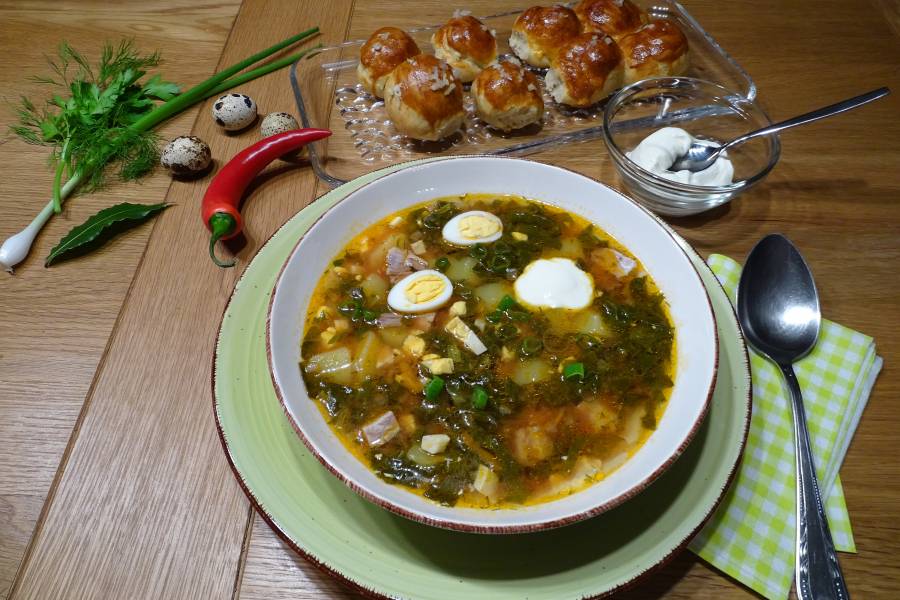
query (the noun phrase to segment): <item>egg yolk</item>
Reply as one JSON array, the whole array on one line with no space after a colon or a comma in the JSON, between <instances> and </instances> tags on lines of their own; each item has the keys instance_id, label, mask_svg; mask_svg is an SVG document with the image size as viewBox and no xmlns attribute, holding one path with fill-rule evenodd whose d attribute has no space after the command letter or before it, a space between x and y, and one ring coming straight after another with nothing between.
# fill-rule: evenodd
<instances>
[{"instance_id":1,"label":"egg yolk","mask_svg":"<svg viewBox=\"0 0 900 600\"><path fill-rule=\"evenodd\" d=\"M435 275L426 275L413 281L405 288L404 293L408 301L413 304L419 304L433 300L439 296L443 291L445 287L445 282L439 277Z\"/></svg>"},{"instance_id":2,"label":"egg yolk","mask_svg":"<svg viewBox=\"0 0 900 600\"><path fill-rule=\"evenodd\" d=\"M465 239L478 239L488 237L497 233L501 229L501 224L495 220L489 219L481 215L470 215L460 220L458 227L459 232Z\"/></svg>"}]
</instances>

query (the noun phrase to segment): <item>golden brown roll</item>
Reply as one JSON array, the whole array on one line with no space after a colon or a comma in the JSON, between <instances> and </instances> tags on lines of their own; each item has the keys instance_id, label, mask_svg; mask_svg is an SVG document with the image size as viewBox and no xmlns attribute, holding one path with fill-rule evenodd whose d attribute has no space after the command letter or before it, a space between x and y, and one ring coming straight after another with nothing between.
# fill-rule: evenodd
<instances>
[{"instance_id":1,"label":"golden brown roll","mask_svg":"<svg viewBox=\"0 0 900 600\"><path fill-rule=\"evenodd\" d=\"M593 31L607 34L617 41L623 36L632 32L648 21L647 15L629 0L582 0L574 9L582 25L584 31Z\"/></svg>"},{"instance_id":2,"label":"golden brown roll","mask_svg":"<svg viewBox=\"0 0 900 600\"><path fill-rule=\"evenodd\" d=\"M452 18L432 35L431 41L437 57L447 62L452 68L457 78L464 83L471 82L483 68L494 62L497 57L497 44L494 35L481 21L474 17L466 15Z\"/></svg>"},{"instance_id":3,"label":"golden brown roll","mask_svg":"<svg viewBox=\"0 0 900 600\"><path fill-rule=\"evenodd\" d=\"M493 127L505 131L515 130L540 121L543 115L544 105L538 79L513 57L494 64L481 71L472 84L471 90L478 116Z\"/></svg>"},{"instance_id":4,"label":"golden brown roll","mask_svg":"<svg viewBox=\"0 0 900 600\"><path fill-rule=\"evenodd\" d=\"M560 46L581 33L581 25L574 11L561 5L555 5L550 7L534 6L526 10L518 17L513 25L508 45L519 58L536 67L549 67Z\"/></svg>"},{"instance_id":5,"label":"golden brown roll","mask_svg":"<svg viewBox=\"0 0 900 600\"><path fill-rule=\"evenodd\" d=\"M420 54L420 50L414 40L403 30L393 27L384 27L375 31L360 49L360 60L357 70L358 79L365 89L372 94L379 97L383 97L384 82L388 74L398 65L413 56Z\"/></svg>"},{"instance_id":6,"label":"golden brown roll","mask_svg":"<svg viewBox=\"0 0 900 600\"><path fill-rule=\"evenodd\" d=\"M555 100L560 103L576 107L584 107L594 104L623 85L623 66L622 55L617 45L609 36L597 33L589 32L581 34L562 46L545 77L545 85Z\"/></svg>"},{"instance_id":7,"label":"golden brown roll","mask_svg":"<svg viewBox=\"0 0 900 600\"><path fill-rule=\"evenodd\" d=\"M398 131L412 138L423 140L438 140L450 136L460 128L464 119L463 96L462 85L446 63L431 55L419 54L398 65L387 77L384 88L384 99L387 112Z\"/></svg>"},{"instance_id":8,"label":"golden brown roll","mask_svg":"<svg viewBox=\"0 0 900 600\"><path fill-rule=\"evenodd\" d=\"M670 20L664 19L651 22L619 40L619 45L624 61L624 83L627 84L652 77L683 75L689 68L688 41L678 25Z\"/></svg>"}]
</instances>

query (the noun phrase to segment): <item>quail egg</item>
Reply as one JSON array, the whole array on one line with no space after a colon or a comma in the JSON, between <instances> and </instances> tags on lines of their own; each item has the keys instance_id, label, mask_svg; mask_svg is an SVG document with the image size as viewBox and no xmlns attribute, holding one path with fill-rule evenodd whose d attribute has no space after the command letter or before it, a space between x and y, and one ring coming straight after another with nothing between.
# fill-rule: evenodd
<instances>
[{"instance_id":1,"label":"quail egg","mask_svg":"<svg viewBox=\"0 0 900 600\"><path fill-rule=\"evenodd\" d=\"M442 229L442 236L448 243L460 246L468 246L480 243L491 243L501 238L503 230L503 225L499 217L491 213L483 211L468 211L451 218Z\"/></svg>"},{"instance_id":2,"label":"quail egg","mask_svg":"<svg viewBox=\"0 0 900 600\"><path fill-rule=\"evenodd\" d=\"M299 125L296 119L288 113L284 112L274 112L265 116L260 125L260 132L263 137L267 137L295 129L299 129Z\"/></svg>"},{"instance_id":3,"label":"quail egg","mask_svg":"<svg viewBox=\"0 0 900 600\"><path fill-rule=\"evenodd\" d=\"M180 136L167 143L161 153L160 159L161 165L174 175L179 176L199 174L207 168L211 161L211 154L210 147L202 140L195 136Z\"/></svg>"},{"instance_id":4,"label":"quail egg","mask_svg":"<svg viewBox=\"0 0 900 600\"><path fill-rule=\"evenodd\" d=\"M579 310L588 306L593 299L594 282L591 276L576 265L570 258L552 258L550 259L538 259L530 263L514 283L516 298L524 305L536 308L555 308Z\"/></svg>"},{"instance_id":5,"label":"quail egg","mask_svg":"<svg viewBox=\"0 0 900 600\"><path fill-rule=\"evenodd\" d=\"M248 96L243 94L231 93L219 97L213 105L212 114L217 124L228 131L237 131L245 128L254 122L257 117L257 104Z\"/></svg>"},{"instance_id":6,"label":"quail egg","mask_svg":"<svg viewBox=\"0 0 900 600\"><path fill-rule=\"evenodd\" d=\"M443 274L435 270L426 269L409 275L397 282L388 294L387 303L393 310L403 313L420 313L434 311L448 302L453 292L453 286L450 280Z\"/></svg>"}]
</instances>

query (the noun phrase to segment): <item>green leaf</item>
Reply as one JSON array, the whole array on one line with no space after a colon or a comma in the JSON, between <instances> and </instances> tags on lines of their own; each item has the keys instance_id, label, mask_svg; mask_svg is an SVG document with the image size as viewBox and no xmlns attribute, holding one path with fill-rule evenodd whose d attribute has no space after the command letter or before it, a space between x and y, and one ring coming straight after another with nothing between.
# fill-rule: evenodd
<instances>
[{"instance_id":1,"label":"green leaf","mask_svg":"<svg viewBox=\"0 0 900 600\"><path fill-rule=\"evenodd\" d=\"M175 83L163 81L159 74L154 74L143 86L144 95L165 101L174 97L180 93L180 87Z\"/></svg>"},{"instance_id":2,"label":"green leaf","mask_svg":"<svg viewBox=\"0 0 900 600\"><path fill-rule=\"evenodd\" d=\"M113 235L140 223L169 206L167 203L149 205L122 203L102 210L90 217L83 223L71 229L52 250L45 261L45 268L49 266L65 255L73 253L80 249L90 251L106 242ZM102 238L100 234L107 234Z\"/></svg>"}]
</instances>

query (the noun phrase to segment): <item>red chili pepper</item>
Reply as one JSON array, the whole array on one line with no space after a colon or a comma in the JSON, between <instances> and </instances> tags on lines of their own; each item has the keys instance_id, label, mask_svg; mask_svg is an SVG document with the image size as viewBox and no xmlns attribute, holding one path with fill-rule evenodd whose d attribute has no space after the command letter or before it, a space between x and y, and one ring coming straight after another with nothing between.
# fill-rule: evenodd
<instances>
[{"instance_id":1,"label":"red chili pepper","mask_svg":"<svg viewBox=\"0 0 900 600\"><path fill-rule=\"evenodd\" d=\"M219 260L215 255L215 245L218 240L225 240L235 237L242 229L242 220L238 207L241 199L249 183L272 161L309 143L331 136L331 131L322 129L298 129L270 136L245 149L232 158L219 172L211 182L202 201L201 216L211 234L209 250L212 259L219 267L233 267L235 262L226 263Z\"/></svg>"}]
</instances>

